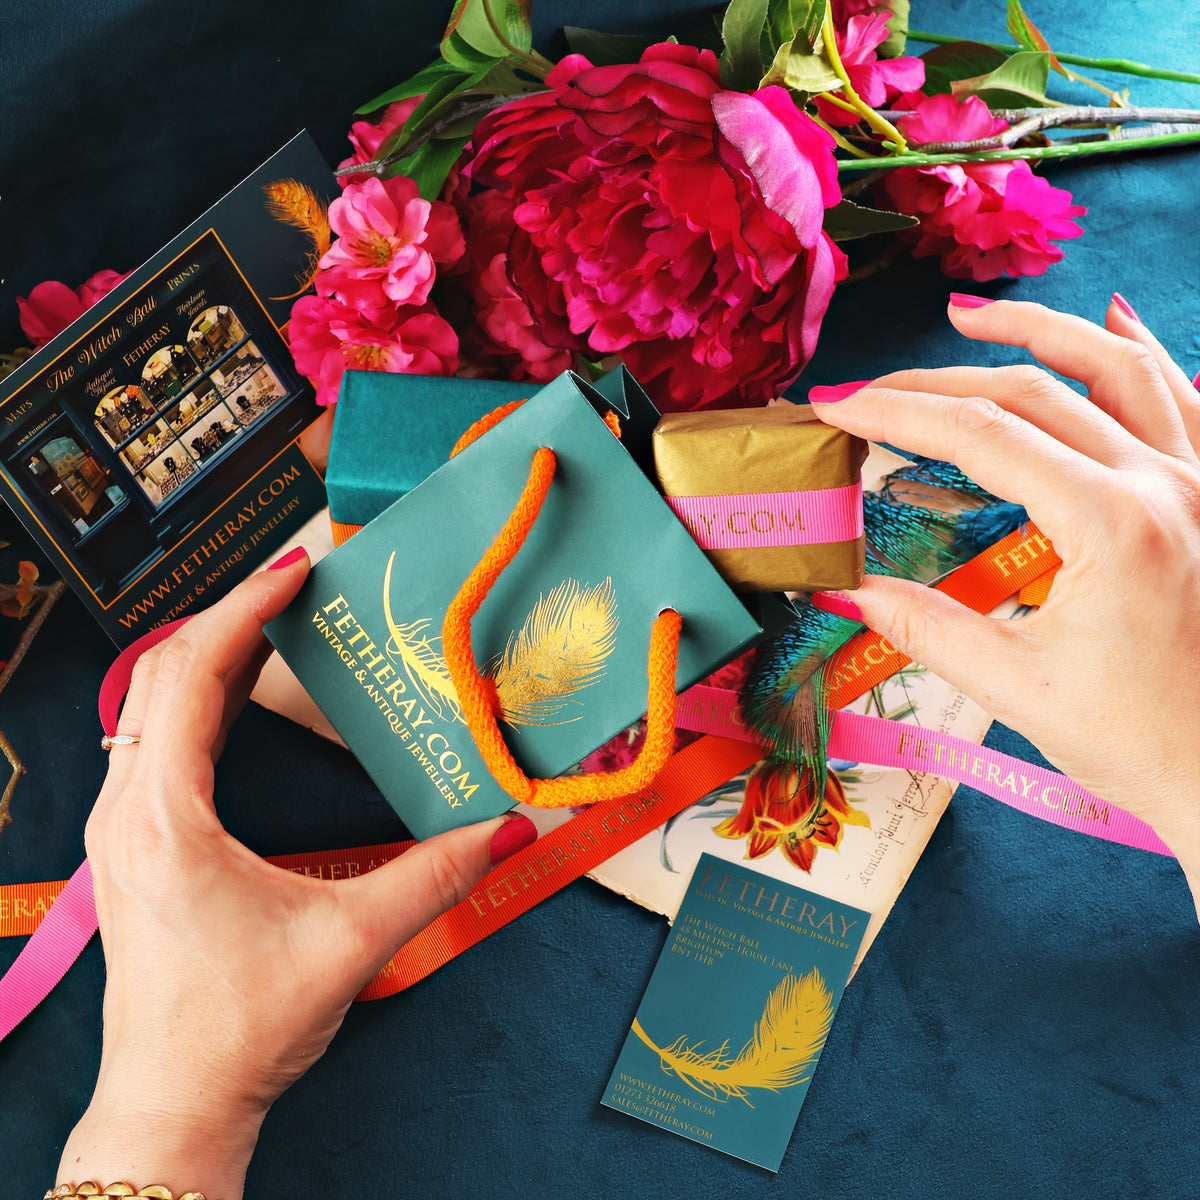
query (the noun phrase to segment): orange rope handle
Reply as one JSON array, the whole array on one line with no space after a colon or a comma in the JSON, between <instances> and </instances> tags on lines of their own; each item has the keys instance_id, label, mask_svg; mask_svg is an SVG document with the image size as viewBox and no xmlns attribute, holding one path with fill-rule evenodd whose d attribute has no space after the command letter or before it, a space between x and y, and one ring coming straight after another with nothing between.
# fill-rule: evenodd
<instances>
[{"instance_id":1,"label":"orange rope handle","mask_svg":"<svg viewBox=\"0 0 1200 1200\"><path fill-rule=\"evenodd\" d=\"M448 456L452 458L524 404L526 399L509 402L492 410L477 420L462 434Z\"/></svg>"},{"instance_id":2,"label":"orange rope handle","mask_svg":"<svg viewBox=\"0 0 1200 1200\"><path fill-rule=\"evenodd\" d=\"M647 736L642 750L634 761L618 771L552 779L530 779L517 764L502 735L496 717L497 700L493 683L480 675L475 662L470 624L496 580L522 547L540 511L552 481L557 460L553 451L544 447L535 452L528 481L504 527L467 578L447 610L442 629L443 654L467 724L486 766L502 788L516 800L538 807L560 807L616 798L643 790L663 768L673 749L675 724L675 676L682 617L673 610L665 610L655 619L650 640Z\"/></svg>"}]
</instances>

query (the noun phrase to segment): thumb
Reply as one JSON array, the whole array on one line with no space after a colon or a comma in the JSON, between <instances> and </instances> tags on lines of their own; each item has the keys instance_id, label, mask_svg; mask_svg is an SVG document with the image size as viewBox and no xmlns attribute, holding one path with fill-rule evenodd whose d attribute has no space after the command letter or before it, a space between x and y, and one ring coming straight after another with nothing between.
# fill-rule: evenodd
<instances>
[{"instance_id":1,"label":"thumb","mask_svg":"<svg viewBox=\"0 0 1200 1200\"><path fill-rule=\"evenodd\" d=\"M1023 665L1029 652L1023 630L1027 623L994 619L977 613L939 591L907 580L869 574L860 588L852 593L815 593L811 600L816 607L861 621L897 649L961 691L998 717L1016 705L1016 688L1025 676ZM861 615L849 611L852 604Z\"/></svg>"},{"instance_id":2,"label":"thumb","mask_svg":"<svg viewBox=\"0 0 1200 1200\"><path fill-rule=\"evenodd\" d=\"M441 914L461 902L495 865L537 840L538 830L530 818L512 811L500 818L451 830L426 840L387 864L344 883L345 891L338 896L350 907L353 923L365 940L364 948L374 961L371 974L390 959L397 950Z\"/></svg>"}]
</instances>

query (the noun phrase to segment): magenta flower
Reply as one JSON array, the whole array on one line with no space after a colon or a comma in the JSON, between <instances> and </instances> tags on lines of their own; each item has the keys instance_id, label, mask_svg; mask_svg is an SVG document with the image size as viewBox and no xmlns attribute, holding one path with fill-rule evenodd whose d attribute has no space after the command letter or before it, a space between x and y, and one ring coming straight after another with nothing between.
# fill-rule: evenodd
<instances>
[{"instance_id":1,"label":"magenta flower","mask_svg":"<svg viewBox=\"0 0 1200 1200\"><path fill-rule=\"evenodd\" d=\"M544 383L576 365L576 356L571 350L549 345L542 337L537 321L523 296L513 287L507 272L507 251L512 231L512 202L494 191L484 191L469 200L461 193L456 200L467 223L466 234L465 278L476 315L463 336L463 374Z\"/></svg>"},{"instance_id":2,"label":"magenta flower","mask_svg":"<svg viewBox=\"0 0 1200 1200\"><path fill-rule=\"evenodd\" d=\"M952 277L984 281L1009 276L1040 275L1064 253L1054 242L1082 235L1082 229L1072 218L1085 214L1086 208L1073 204L1071 194L1034 174L1025 160L897 169L887 173L878 190L897 211L918 217L920 224L899 234L913 245L915 257L939 255L942 272ZM1005 122L993 118L983 100L971 96L960 102L948 94L926 97L916 92L901 97L899 104L914 114L897 122L903 134L915 143L976 140L1008 128Z\"/></svg>"},{"instance_id":3,"label":"magenta flower","mask_svg":"<svg viewBox=\"0 0 1200 1200\"><path fill-rule=\"evenodd\" d=\"M336 404L342 376L346 368L430 375L452 375L457 368L458 339L453 329L430 305L423 307L407 306L371 316L333 297L303 296L294 304L287 332L292 353L298 369L312 381L317 390L317 402L322 405Z\"/></svg>"},{"instance_id":4,"label":"magenta flower","mask_svg":"<svg viewBox=\"0 0 1200 1200\"><path fill-rule=\"evenodd\" d=\"M500 195L511 211L512 234L504 251L507 280L533 316L537 339L547 346L596 358L618 353L663 409L760 404L788 386L809 359L835 283L845 272L845 259L821 229L825 209L840 201L832 139L776 87L748 94L723 90L712 52L666 42L646 49L639 63L594 68L580 56L566 57L546 79L551 91L522 98L487 116L477 128L464 176ZM479 202L478 193L459 200L469 226ZM494 255L474 267L477 276L495 268ZM478 311L482 290L473 283Z\"/></svg>"},{"instance_id":5,"label":"magenta flower","mask_svg":"<svg viewBox=\"0 0 1200 1200\"><path fill-rule=\"evenodd\" d=\"M858 96L873 108L879 108L894 96L919 89L925 82L925 64L916 57L877 58L876 50L887 38L890 13L886 10L877 10L870 14L849 15L843 28L836 29L836 37L839 53L851 84ZM830 124L844 126L856 123L860 117L818 97L817 106L820 117Z\"/></svg>"},{"instance_id":6,"label":"magenta flower","mask_svg":"<svg viewBox=\"0 0 1200 1200\"><path fill-rule=\"evenodd\" d=\"M890 12L874 0L830 0L830 8L836 30L843 30L852 16L859 15L869 15L879 12Z\"/></svg>"},{"instance_id":7,"label":"magenta flower","mask_svg":"<svg viewBox=\"0 0 1200 1200\"><path fill-rule=\"evenodd\" d=\"M426 303L439 265L451 265L463 255L464 243L456 212L450 204L421 200L416 183L403 175L383 181L373 177L349 185L329 206L330 227L338 236L320 262L316 283L318 294L337 297L359 310L373 311L401 305L420 305Z\"/></svg>"},{"instance_id":8,"label":"magenta flower","mask_svg":"<svg viewBox=\"0 0 1200 1200\"><path fill-rule=\"evenodd\" d=\"M352 124L347 137L354 148L354 153L337 165L339 170L373 161L377 156L384 141L392 132L404 124L424 96L415 96L395 101L387 106L377 121L359 121ZM371 176L362 174L338 176L338 183L344 188L351 183L358 183Z\"/></svg>"},{"instance_id":9,"label":"magenta flower","mask_svg":"<svg viewBox=\"0 0 1200 1200\"><path fill-rule=\"evenodd\" d=\"M27 297L17 297L19 322L33 349L38 349L50 341L96 302L126 278L128 274L106 269L95 274L74 290L58 281L46 281L36 285Z\"/></svg>"}]
</instances>

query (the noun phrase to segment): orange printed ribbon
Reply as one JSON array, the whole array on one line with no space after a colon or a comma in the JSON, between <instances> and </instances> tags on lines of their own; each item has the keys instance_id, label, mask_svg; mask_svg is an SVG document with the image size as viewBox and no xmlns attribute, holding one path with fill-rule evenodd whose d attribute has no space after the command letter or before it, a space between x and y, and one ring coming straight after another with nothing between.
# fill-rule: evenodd
<instances>
[{"instance_id":1,"label":"orange printed ribbon","mask_svg":"<svg viewBox=\"0 0 1200 1200\"><path fill-rule=\"evenodd\" d=\"M0 936L28 935L33 933L53 903L66 885L66 880L39 883L0 885Z\"/></svg>"},{"instance_id":2,"label":"orange printed ribbon","mask_svg":"<svg viewBox=\"0 0 1200 1200\"><path fill-rule=\"evenodd\" d=\"M1049 540L1030 521L958 568L934 586L938 590L977 612L986 613L1030 584L1058 568L1062 563ZM830 708L841 709L912 662L878 633L865 631L851 639L832 656L826 669L831 682Z\"/></svg>"},{"instance_id":3,"label":"orange printed ribbon","mask_svg":"<svg viewBox=\"0 0 1200 1200\"><path fill-rule=\"evenodd\" d=\"M675 754L649 786L632 796L596 804L500 864L481 881L466 900L444 914L405 945L359 995L360 999L380 999L415 983L512 920L757 762L764 750L746 742L707 735ZM391 861L417 843L405 842L340 850L268 857L267 861L294 872L328 880L354 877ZM66 882L0 886L0 935L32 934Z\"/></svg>"}]
</instances>

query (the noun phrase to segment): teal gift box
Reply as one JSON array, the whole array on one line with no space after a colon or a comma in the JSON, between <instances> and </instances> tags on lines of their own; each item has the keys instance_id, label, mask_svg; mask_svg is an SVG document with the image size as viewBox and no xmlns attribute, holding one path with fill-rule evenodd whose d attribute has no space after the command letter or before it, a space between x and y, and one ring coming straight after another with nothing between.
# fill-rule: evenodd
<instances>
[{"instance_id":1,"label":"teal gift box","mask_svg":"<svg viewBox=\"0 0 1200 1200\"><path fill-rule=\"evenodd\" d=\"M476 665L495 682L506 720L500 727L519 766L534 779L556 777L645 713L650 629L661 611L673 607L683 618L675 681L677 692L702 678L747 647L760 633L760 624L724 582L665 503L644 470L657 412L623 370L592 386L572 373L564 374L401 498L314 567L296 600L266 633L416 838L502 814L515 803L491 776L465 723L441 645L442 620L464 581L498 536L528 480L536 449L550 447L558 458L552 484L523 547L489 591L472 624ZM621 418L622 439L616 439L601 415L612 410ZM390 445L382 431L370 446L385 457ZM512 704L502 692L507 685L520 693Z\"/></svg>"},{"instance_id":2,"label":"teal gift box","mask_svg":"<svg viewBox=\"0 0 1200 1200\"><path fill-rule=\"evenodd\" d=\"M354 370L344 372L335 412L326 473L326 489L332 521L349 526L363 526L444 464L462 433L487 413L503 405L529 396L540 385Z\"/></svg>"}]
</instances>

